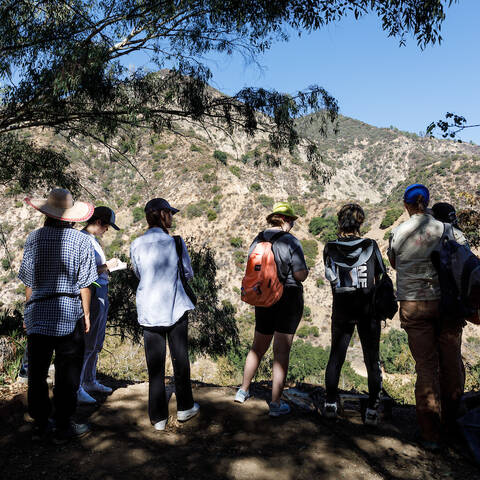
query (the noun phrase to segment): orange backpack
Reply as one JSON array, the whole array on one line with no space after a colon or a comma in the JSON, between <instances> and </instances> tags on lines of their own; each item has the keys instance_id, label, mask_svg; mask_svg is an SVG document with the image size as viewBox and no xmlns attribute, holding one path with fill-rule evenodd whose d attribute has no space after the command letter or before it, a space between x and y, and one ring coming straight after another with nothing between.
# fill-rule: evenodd
<instances>
[{"instance_id":1,"label":"orange backpack","mask_svg":"<svg viewBox=\"0 0 480 480\"><path fill-rule=\"evenodd\" d=\"M269 241L265 240L264 232L259 233L259 241L255 246L252 252L249 256L247 263L245 275L242 281L241 296L241 300L251 305L262 307L269 307L278 301L283 294L283 285L278 276L277 268L272 247L274 242L287 232L277 232Z\"/></svg>"}]
</instances>

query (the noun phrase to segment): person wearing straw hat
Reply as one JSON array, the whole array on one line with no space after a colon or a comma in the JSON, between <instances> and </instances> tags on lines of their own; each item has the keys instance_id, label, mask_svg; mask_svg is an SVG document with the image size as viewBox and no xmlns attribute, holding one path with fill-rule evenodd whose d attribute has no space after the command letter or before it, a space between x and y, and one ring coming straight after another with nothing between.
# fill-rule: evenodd
<instances>
[{"instance_id":1,"label":"person wearing straw hat","mask_svg":"<svg viewBox=\"0 0 480 480\"><path fill-rule=\"evenodd\" d=\"M108 298L109 268L118 263L118 259L112 259L107 262L103 249L96 237L102 237L108 230L110 226L116 230L120 230L116 224L115 213L108 206L97 206L84 229L80 231L88 236L94 248L98 275L95 288L92 288L90 330L85 337L85 349L84 360L77 397L79 404L96 404L96 399L89 394L94 393L110 394L113 390L97 381L96 374L98 356L103 347L109 305Z\"/></svg>"},{"instance_id":2,"label":"person wearing straw hat","mask_svg":"<svg viewBox=\"0 0 480 480\"><path fill-rule=\"evenodd\" d=\"M287 202L279 202L274 205L272 212L266 217L269 228L259 234L253 241L249 250L249 256L260 241L272 241L272 248L279 278L284 285L282 297L275 303L268 307L255 307L255 330L253 344L247 356L244 369L242 385L237 392L234 400L239 403L244 403L250 396L249 390L251 382L265 353L273 340L273 376L271 401L269 405L269 415L273 417L287 414L291 411L288 403L283 402L281 398L288 369L290 351L294 335L302 317L304 304L302 283L308 277L308 270L300 241L290 233L297 218L291 205Z\"/></svg>"},{"instance_id":3,"label":"person wearing straw hat","mask_svg":"<svg viewBox=\"0 0 480 480\"><path fill-rule=\"evenodd\" d=\"M24 313L24 321L27 333L28 357L28 411L34 422L33 439L42 439L52 429L51 410L47 381L48 371L52 358L55 353L55 386L53 399L55 428L54 439L55 443L63 443L72 438L84 435L89 431L88 425L73 422L72 417L76 409L78 389L83 360L85 334L90 329L90 305L91 293L89 287L98 277L93 246L87 236L72 228L73 223L89 220L94 210L93 205L85 202L74 202L71 194L68 190L57 188L51 191L46 199L25 198L25 202L46 216L44 226L30 233L25 244L23 257L18 276L26 287L26 303Z\"/></svg>"}]
</instances>

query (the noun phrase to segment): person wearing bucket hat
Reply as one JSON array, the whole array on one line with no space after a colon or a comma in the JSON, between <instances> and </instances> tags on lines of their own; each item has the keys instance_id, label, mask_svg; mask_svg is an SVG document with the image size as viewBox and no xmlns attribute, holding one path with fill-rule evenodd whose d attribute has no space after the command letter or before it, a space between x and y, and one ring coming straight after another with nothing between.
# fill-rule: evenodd
<instances>
[{"instance_id":1,"label":"person wearing bucket hat","mask_svg":"<svg viewBox=\"0 0 480 480\"><path fill-rule=\"evenodd\" d=\"M23 257L18 276L26 287L26 303L24 313L24 321L27 333L28 359L28 410L34 421L34 438L42 437L49 432L51 408L46 380L53 353L55 353L55 385L53 401L55 408L54 418L56 425L54 440L61 444L73 437L84 435L89 431L88 425L75 423L71 420L77 405L77 394L82 366L84 347L84 336L90 327L90 286L98 277L93 246L87 237L72 227L73 223L88 220L94 211L93 205L85 202L74 202L71 194L68 190L56 188L52 190L46 199L25 199L26 203L45 215L46 219L43 227L29 234L25 244Z\"/></svg>"},{"instance_id":2,"label":"person wearing bucket hat","mask_svg":"<svg viewBox=\"0 0 480 480\"><path fill-rule=\"evenodd\" d=\"M195 300L186 281L193 278L193 272L186 246L182 238L170 236L169 231L172 225L172 216L179 211L162 198L154 198L145 204L145 211L148 229L144 234L133 241L130 248L130 255L134 271L139 280L136 296L136 304L139 324L143 327L145 353L149 379L149 391L148 410L151 423L157 431L165 430L168 418L168 404L165 387L165 374L166 342L168 341L174 372L176 398L177 402L177 421L187 421L198 413L200 408L193 398L190 376L190 365L188 351L188 311L195 309Z\"/></svg>"},{"instance_id":3,"label":"person wearing bucket hat","mask_svg":"<svg viewBox=\"0 0 480 480\"><path fill-rule=\"evenodd\" d=\"M406 188L404 195L404 204L410 218L392 230L389 242L388 256L392 266L397 272L397 297L400 303L400 320L402 328L407 332L410 349L416 364L417 378L415 388L417 419L420 431L420 444L429 449L436 450L440 448L441 435L455 429L455 422L460 400L463 393L465 377L461 357L461 348L462 324L442 317L440 309L441 292L438 276L431 260L431 253L438 244L444 232L444 224L433 217L427 210L430 195L427 187L421 184L413 184Z\"/></svg>"},{"instance_id":4,"label":"person wearing bucket hat","mask_svg":"<svg viewBox=\"0 0 480 480\"><path fill-rule=\"evenodd\" d=\"M118 231L119 227L115 224L115 212L107 206L99 206L94 209L93 214L87 222L86 226L81 232L87 235L94 247L98 276L95 287L92 288L90 330L85 337L85 349L83 365L77 397L79 403L86 404L95 404L97 400L89 394L96 393L110 394L113 389L98 382L96 376L98 356L103 347L109 305L108 298L109 266L113 260L107 262L103 249L96 237L102 237L108 230L109 226Z\"/></svg>"},{"instance_id":5,"label":"person wearing bucket hat","mask_svg":"<svg viewBox=\"0 0 480 480\"><path fill-rule=\"evenodd\" d=\"M265 353L273 340L273 370L272 395L269 407L269 415L273 417L287 414L291 411L289 405L281 399L289 364L289 355L295 332L302 317L304 304L302 283L308 277L308 269L300 241L290 233L297 217L291 205L287 202L279 202L274 205L271 213L266 217L269 227L254 238L249 250L249 258L259 243L266 242L272 243L272 249L279 279L283 285L283 293L279 300L271 306L255 306L255 329L253 343L245 362L242 385L237 392L234 400L239 403L244 403L250 396L249 390L251 382Z\"/></svg>"}]
</instances>

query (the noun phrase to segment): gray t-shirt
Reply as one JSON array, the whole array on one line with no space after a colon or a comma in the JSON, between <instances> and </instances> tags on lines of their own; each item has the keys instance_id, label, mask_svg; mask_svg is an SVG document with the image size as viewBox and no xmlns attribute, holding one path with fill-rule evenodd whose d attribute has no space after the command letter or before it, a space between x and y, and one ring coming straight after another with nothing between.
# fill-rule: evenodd
<instances>
[{"instance_id":1,"label":"gray t-shirt","mask_svg":"<svg viewBox=\"0 0 480 480\"><path fill-rule=\"evenodd\" d=\"M303 250L300 242L296 237L289 233L284 233L281 237L276 240L273 245L273 251L277 267L279 277L285 286L291 286L302 287L301 282L297 282L293 276L293 272L307 269ZM276 228L272 228L264 231L264 237L267 241L282 230ZM250 246L249 256L259 241L258 234Z\"/></svg>"}]
</instances>

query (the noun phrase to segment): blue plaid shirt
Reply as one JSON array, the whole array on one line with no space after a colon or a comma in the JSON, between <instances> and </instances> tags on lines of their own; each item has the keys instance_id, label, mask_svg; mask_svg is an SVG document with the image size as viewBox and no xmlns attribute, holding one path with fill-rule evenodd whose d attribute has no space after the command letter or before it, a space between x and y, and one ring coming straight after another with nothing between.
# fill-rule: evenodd
<instances>
[{"instance_id":1,"label":"blue plaid shirt","mask_svg":"<svg viewBox=\"0 0 480 480\"><path fill-rule=\"evenodd\" d=\"M84 316L80 296L80 289L90 286L98 277L94 249L89 237L72 228L43 227L33 232L29 235L25 244L23 258L18 277L27 286L32 288L32 295L25 308L24 319L26 326L27 334L39 334L53 336L64 336L72 333L78 320Z\"/></svg>"}]
</instances>

